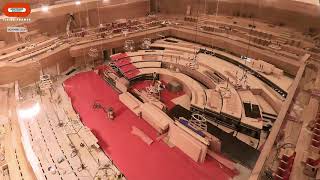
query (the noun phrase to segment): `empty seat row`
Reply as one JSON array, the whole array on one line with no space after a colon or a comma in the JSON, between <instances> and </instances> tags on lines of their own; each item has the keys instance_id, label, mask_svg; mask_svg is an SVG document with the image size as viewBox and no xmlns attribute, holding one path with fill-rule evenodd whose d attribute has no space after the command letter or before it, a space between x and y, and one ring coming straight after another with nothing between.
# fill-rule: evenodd
<instances>
[{"instance_id":1,"label":"empty seat row","mask_svg":"<svg viewBox=\"0 0 320 180\"><path fill-rule=\"evenodd\" d=\"M319 150L320 146L320 113L318 112L316 117L314 126L312 132L312 137L311 144L310 144L312 148L314 148L318 149L318 152L320 152Z\"/></svg>"},{"instance_id":2,"label":"empty seat row","mask_svg":"<svg viewBox=\"0 0 320 180\"><path fill-rule=\"evenodd\" d=\"M199 20L195 17L189 16L185 16L184 19L184 21L195 22L197 22Z\"/></svg>"},{"instance_id":3,"label":"empty seat row","mask_svg":"<svg viewBox=\"0 0 320 180\"><path fill-rule=\"evenodd\" d=\"M312 130L312 137L310 145L310 150L312 151L308 153L308 155L304 161L305 165L303 170L304 174L311 177L315 177L317 173L320 162L320 109L319 109L316 116L315 121L315 123Z\"/></svg>"},{"instance_id":4,"label":"empty seat row","mask_svg":"<svg viewBox=\"0 0 320 180\"><path fill-rule=\"evenodd\" d=\"M274 175L274 180L289 180L289 179L291 172L294 160L296 153L294 152L293 154L289 156L285 154L283 154L280 160L280 162L276 172Z\"/></svg>"},{"instance_id":5,"label":"empty seat row","mask_svg":"<svg viewBox=\"0 0 320 180\"><path fill-rule=\"evenodd\" d=\"M250 33L254 36L255 36L265 39L271 39L272 38L272 34L267 33L254 30Z\"/></svg>"}]
</instances>

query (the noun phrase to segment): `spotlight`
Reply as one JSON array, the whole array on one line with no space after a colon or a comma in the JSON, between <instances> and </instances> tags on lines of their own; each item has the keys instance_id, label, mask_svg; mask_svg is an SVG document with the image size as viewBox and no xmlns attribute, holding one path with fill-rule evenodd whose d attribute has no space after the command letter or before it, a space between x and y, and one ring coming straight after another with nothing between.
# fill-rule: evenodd
<instances>
[{"instance_id":1,"label":"spotlight","mask_svg":"<svg viewBox=\"0 0 320 180\"><path fill-rule=\"evenodd\" d=\"M45 5L41 7L42 12L48 12L49 7L46 5Z\"/></svg>"},{"instance_id":2,"label":"spotlight","mask_svg":"<svg viewBox=\"0 0 320 180\"><path fill-rule=\"evenodd\" d=\"M40 111L41 107L40 109L40 105L37 101L35 104L30 105L30 106L25 108L21 108L18 110L18 114L20 118L25 119L31 119L35 117Z\"/></svg>"},{"instance_id":3,"label":"spotlight","mask_svg":"<svg viewBox=\"0 0 320 180\"><path fill-rule=\"evenodd\" d=\"M76 6L77 5L80 5L82 3L79 1L75 1Z\"/></svg>"}]
</instances>

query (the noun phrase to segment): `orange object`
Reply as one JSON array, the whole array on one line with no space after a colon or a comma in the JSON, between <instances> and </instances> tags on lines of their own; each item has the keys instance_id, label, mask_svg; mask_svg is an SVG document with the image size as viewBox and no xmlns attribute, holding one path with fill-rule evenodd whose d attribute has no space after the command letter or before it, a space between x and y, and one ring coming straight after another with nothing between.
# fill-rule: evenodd
<instances>
[{"instance_id":1,"label":"orange object","mask_svg":"<svg viewBox=\"0 0 320 180\"><path fill-rule=\"evenodd\" d=\"M2 11L6 16L11 17L26 17L30 14L31 10L30 5L27 3L10 2L10 3L5 4L5 5L2 10Z\"/></svg>"}]
</instances>

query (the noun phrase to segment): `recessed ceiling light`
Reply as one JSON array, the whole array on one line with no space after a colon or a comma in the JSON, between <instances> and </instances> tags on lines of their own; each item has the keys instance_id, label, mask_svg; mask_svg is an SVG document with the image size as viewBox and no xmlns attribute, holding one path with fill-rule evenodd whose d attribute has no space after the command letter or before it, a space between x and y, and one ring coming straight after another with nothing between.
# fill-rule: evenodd
<instances>
[{"instance_id":1,"label":"recessed ceiling light","mask_svg":"<svg viewBox=\"0 0 320 180\"><path fill-rule=\"evenodd\" d=\"M80 1L76 1L75 3L76 5L80 5L82 3Z\"/></svg>"}]
</instances>

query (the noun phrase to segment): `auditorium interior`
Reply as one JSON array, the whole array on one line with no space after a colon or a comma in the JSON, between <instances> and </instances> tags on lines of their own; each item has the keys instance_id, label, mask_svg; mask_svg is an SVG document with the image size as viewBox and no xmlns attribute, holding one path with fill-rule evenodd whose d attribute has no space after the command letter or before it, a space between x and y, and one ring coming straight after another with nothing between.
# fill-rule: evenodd
<instances>
[{"instance_id":1,"label":"auditorium interior","mask_svg":"<svg viewBox=\"0 0 320 180\"><path fill-rule=\"evenodd\" d=\"M27 0L0 1L1 12L0 20L0 179L9 180L204 180L320 180L320 2L316 0ZM29 7L30 13L25 17L7 15L27 12Z\"/></svg>"}]
</instances>

